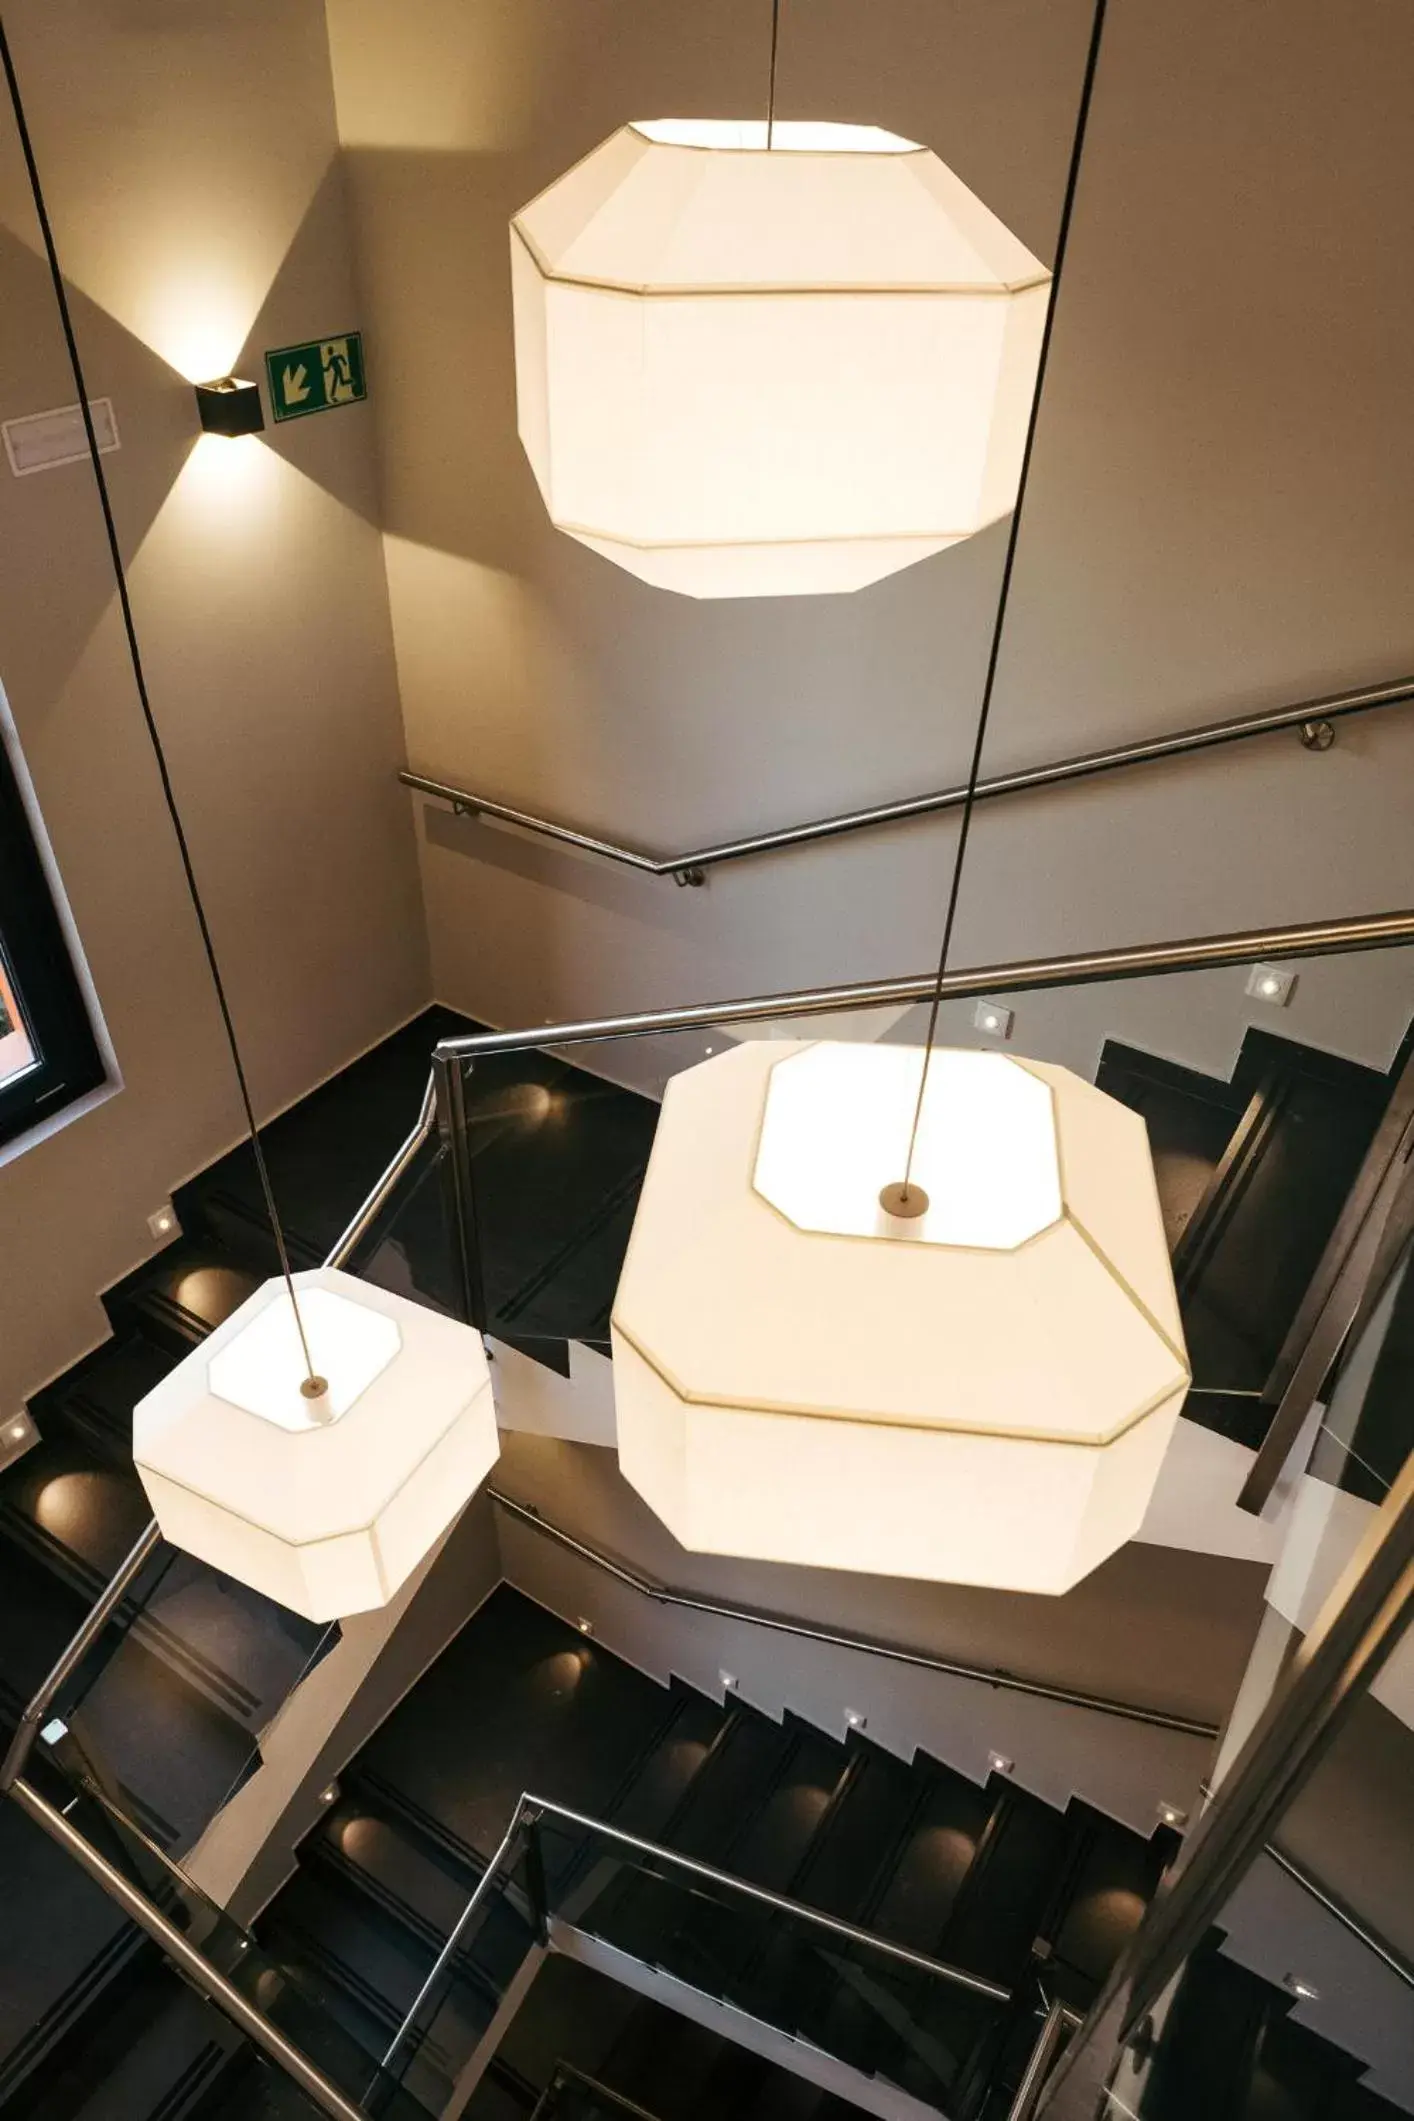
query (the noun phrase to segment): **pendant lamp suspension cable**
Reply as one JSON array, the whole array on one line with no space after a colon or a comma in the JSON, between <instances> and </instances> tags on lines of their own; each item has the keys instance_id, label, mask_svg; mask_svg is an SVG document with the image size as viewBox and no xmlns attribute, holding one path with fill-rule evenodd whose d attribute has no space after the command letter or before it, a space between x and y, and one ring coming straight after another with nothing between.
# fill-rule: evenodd
<instances>
[{"instance_id":1,"label":"pendant lamp suspension cable","mask_svg":"<svg viewBox=\"0 0 1414 2121\"><path fill-rule=\"evenodd\" d=\"M766 147L768 151L772 150L775 121L776 91L781 0L772 0L771 40L770 45L766 133Z\"/></svg>"},{"instance_id":2,"label":"pendant lamp suspension cable","mask_svg":"<svg viewBox=\"0 0 1414 2121\"><path fill-rule=\"evenodd\" d=\"M929 1204L924 1188L912 1184L913 1168L954 930L962 875L968 848L1010 594L1062 277L1068 249L1108 0L1096 0L1057 234L1053 274L1021 464L1017 494L1008 531L995 614L944 917L937 972L929 1008L924 1053L903 1178L884 1189L880 1200L887 1212L908 1217L925 1213Z\"/></svg>"},{"instance_id":3,"label":"pendant lamp suspension cable","mask_svg":"<svg viewBox=\"0 0 1414 2121\"><path fill-rule=\"evenodd\" d=\"M228 1046L267 1213L298 1334L306 1375L300 1391L311 1403L325 1400L328 1386L315 1369L293 1281L287 1245L276 1202L227 993L175 793L164 746L152 708L121 549L70 307L5 24L0 18L0 56L52 284L65 345L78 399L113 571L130 664L139 701Z\"/></svg>"}]
</instances>

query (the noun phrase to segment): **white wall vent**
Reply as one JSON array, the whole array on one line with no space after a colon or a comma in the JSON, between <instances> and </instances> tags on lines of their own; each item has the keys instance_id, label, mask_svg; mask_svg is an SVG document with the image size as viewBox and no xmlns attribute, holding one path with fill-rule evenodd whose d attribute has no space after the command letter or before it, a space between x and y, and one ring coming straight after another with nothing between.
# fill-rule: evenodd
<instances>
[{"instance_id":1,"label":"white wall vent","mask_svg":"<svg viewBox=\"0 0 1414 2121\"><path fill-rule=\"evenodd\" d=\"M18 477L88 458L88 447L80 406L76 404L3 422L4 445L12 472ZM111 453L119 448L120 442L112 400L101 396L90 401L93 422L101 453Z\"/></svg>"}]
</instances>

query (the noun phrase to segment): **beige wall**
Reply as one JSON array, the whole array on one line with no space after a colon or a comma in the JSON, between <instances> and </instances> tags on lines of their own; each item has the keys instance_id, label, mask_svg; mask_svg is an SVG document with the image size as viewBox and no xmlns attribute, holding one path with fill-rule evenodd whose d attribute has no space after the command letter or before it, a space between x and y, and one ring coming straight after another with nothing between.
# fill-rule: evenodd
<instances>
[{"instance_id":1,"label":"beige wall","mask_svg":"<svg viewBox=\"0 0 1414 2121\"><path fill-rule=\"evenodd\" d=\"M14 0L5 12L60 248L71 280L90 389L114 397L123 447L107 461L156 706L262 1111L286 1104L422 1005L429 990L412 829L392 783L402 744L379 536L371 411L358 407L235 445L197 439L189 377L256 365L261 349L359 322L319 0L97 7L86 0ZM81 464L17 481L0 465L0 672L122 1073L121 1093L0 1169L0 1412L104 1335L97 1294L152 1249L145 1214L237 1137L239 1111L123 646L90 472ZM74 400L12 126L0 113L0 410L5 418Z\"/></svg>"},{"instance_id":2,"label":"beige wall","mask_svg":"<svg viewBox=\"0 0 1414 2121\"><path fill-rule=\"evenodd\" d=\"M878 1641L1203 1721L1221 1722L1234 1696L1262 1609L1263 1565L1132 1542L1063 1598L1049 1598L734 1560L684 1551L624 1481L609 1449L504 1431L496 1485L570 1533L674 1588L869 1636ZM1018 1779L1056 1805L1079 1795L1148 1832L1160 1800L1196 1809L1198 1782L1211 1766L1212 1742L816 1644L790 1642L760 1628L656 1605L504 1513L499 1524L502 1562L508 1579L571 1620L586 1614L608 1645L662 1679L674 1673L713 1693L722 1667L737 1675L743 1696L777 1717L786 1708L843 1735L846 1708L866 1714L871 1735L906 1758L919 1746L982 1782L993 1750L1013 1760Z\"/></svg>"},{"instance_id":3,"label":"beige wall","mask_svg":"<svg viewBox=\"0 0 1414 2121\"><path fill-rule=\"evenodd\" d=\"M768 26L766 0L327 0L338 102L379 371L391 593L410 760L423 771L664 851L947 783L965 761L1004 536L998 529L852 597L704 604L650 589L551 529L515 434L506 235L508 214L629 116L758 109ZM1403 85L1414 57L1414 22L1401 0L1292 0L1114 0L987 758L996 769L1402 672L1414 662L1414 491L1406 350L1414 320L1414 283L1396 267L1413 234ZM1335 751L1316 758L1291 737L988 810L976 834L956 947L961 963L1389 907L1414 902L1414 715L1403 709L1343 729ZM918 825L715 874L705 891L683 892L429 811L421 847L438 993L501 1022L919 968L932 959L952 824ZM1079 0L786 0L780 60L781 114L871 120L929 141L1042 253L1051 252L1089 9ZM1186 989L1095 998L1017 1025L1017 1042L1092 1052L1108 1030L1212 1067L1234 1051L1247 1009L1236 974ZM1336 980L1311 967L1281 1028L1385 1061L1414 1001L1410 963L1370 960Z\"/></svg>"}]
</instances>

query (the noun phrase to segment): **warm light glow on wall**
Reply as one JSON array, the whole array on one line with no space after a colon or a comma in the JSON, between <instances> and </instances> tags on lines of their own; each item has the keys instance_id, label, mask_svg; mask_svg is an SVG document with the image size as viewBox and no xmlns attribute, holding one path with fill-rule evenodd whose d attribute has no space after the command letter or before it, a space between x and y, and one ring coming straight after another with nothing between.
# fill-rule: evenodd
<instances>
[{"instance_id":1,"label":"warm light glow on wall","mask_svg":"<svg viewBox=\"0 0 1414 2121\"><path fill-rule=\"evenodd\" d=\"M256 525L267 526L278 504L281 482L299 476L257 436L230 438L206 434L197 438L162 510L185 520L187 528L205 537L215 532L224 543L229 537L244 538Z\"/></svg>"},{"instance_id":2,"label":"warm light glow on wall","mask_svg":"<svg viewBox=\"0 0 1414 2121\"><path fill-rule=\"evenodd\" d=\"M918 1048L752 1042L671 1080L614 1308L614 1380L621 1470L686 1548L752 1558L1052 1593L1067 1590L1139 1530L1189 1382L1144 1122L1064 1068L989 1052L938 1051L930 1072L914 1178L928 1189L930 1212L907 1222L882 1211L879 1191L900 1179L923 1058Z\"/></svg>"},{"instance_id":3,"label":"warm light glow on wall","mask_svg":"<svg viewBox=\"0 0 1414 2121\"><path fill-rule=\"evenodd\" d=\"M234 370L257 315L265 290L234 285L228 275L206 278L184 272L180 279L145 289L139 301L142 337L168 364L194 384Z\"/></svg>"},{"instance_id":4,"label":"warm light glow on wall","mask_svg":"<svg viewBox=\"0 0 1414 2121\"><path fill-rule=\"evenodd\" d=\"M778 123L769 152L761 122L660 120L625 126L520 212L510 226L520 434L553 522L564 531L647 581L699 597L799 594L856 589L975 533L1014 505L1051 278L1041 262L927 149L872 127Z\"/></svg>"}]
</instances>

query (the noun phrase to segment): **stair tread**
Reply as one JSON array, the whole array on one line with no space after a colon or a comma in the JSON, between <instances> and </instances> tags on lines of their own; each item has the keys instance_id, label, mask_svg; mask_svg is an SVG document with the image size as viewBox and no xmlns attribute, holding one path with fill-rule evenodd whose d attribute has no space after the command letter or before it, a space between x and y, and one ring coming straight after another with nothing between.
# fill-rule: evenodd
<instances>
[{"instance_id":1,"label":"stair tread","mask_svg":"<svg viewBox=\"0 0 1414 2121\"><path fill-rule=\"evenodd\" d=\"M162 1964L147 1954L136 1982L116 1981L83 2025L83 2037L57 2067L46 2065L40 2101L25 2121L152 2121L191 2112L195 2103L225 2081L240 2037L224 2018Z\"/></svg>"},{"instance_id":2,"label":"stair tread","mask_svg":"<svg viewBox=\"0 0 1414 2121\"><path fill-rule=\"evenodd\" d=\"M131 1957L136 1939L116 1905L13 1803L0 1803L0 1875L5 1881L6 1906L24 1915L0 1925L0 2100L38 2066L111 1974Z\"/></svg>"},{"instance_id":3,"label":"stair tread","mask_svg":"<svg viewBox=\"0 0 1414 2121\"><path fill-rule=\"evenodd\" d=\"M69 1719L72 1731L117 1788L117 1798L164 1847L175 1851L189 1847L252 1764L256 1749L250 1729L188 1682L132 1632L120 1644Z\"/></svg>"},{"instance_id":4,"label":"stair tread","mask_svg":"<svg viewBox=\"0 0 1414 2121\"><path fill-rule=\"evenodd\" d=\"M115 1336L34 1397L32 1404L42 1434L57 1428L100 1439L124 1461L131 1460L132 1408L171 1371L176 1357L135 1332Z\"/></svg>"},{"instance_id":5,"label":"stair tread","mask_svg":"<svg viewBox=\"0 0 1414 2121\"><path fill-rule=\"evenodd\" d=\"M502 1585L374 1736L361 1759L381 1785L399 1792L454 1845L482 1863L494 1853L519 1798L526 1790L601 1815L663 1719L664 1688L583 1639L528 1599Z\"/></svg>"},{"instance_id":6,"label":"stair tread","mask_svg":"<svg viewBox=\"0 0 1414 2121\"><path fill-rule=\"evenodd\" d=\"M150 1520L152 1511L134 1470L113 1464L75 1437L62 1435L42 1438L10 1471L0 1492L0 1526L11 1538L28 1534L41 1551L51 1552L70 1579L92 1586L93 1593L105 1585Z\"/></svg>"}]
</instances>

